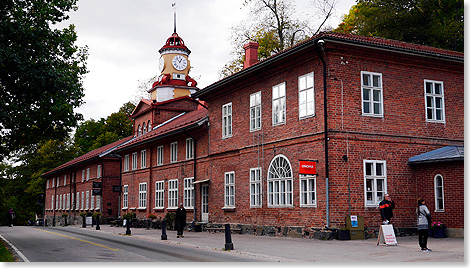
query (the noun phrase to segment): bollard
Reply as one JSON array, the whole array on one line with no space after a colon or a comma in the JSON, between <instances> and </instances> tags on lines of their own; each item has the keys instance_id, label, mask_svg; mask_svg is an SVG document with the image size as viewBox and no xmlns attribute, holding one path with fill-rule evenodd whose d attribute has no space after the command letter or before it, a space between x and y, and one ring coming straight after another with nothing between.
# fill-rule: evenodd
<instances>
[{"instance_id":1,"label":"bollard","mask_svg":"<svg viewBox=\"0 0 470 268\"><path fill-rule=\"evenodd\" d=\"M146 222L146 230L149 230L150 226L150 222L148 219L144 222Z\"/></svg>"},{"instance_id":2,"label":"bollard","mask_svg":"<svg viewBox=\"0 0 470 268\"><path fill-rule=\"evenodd\" d=\"M82 216L82 228L86 228L86 217L84 216Z\"/></svg>"},{"instance_id":3,"label":"bollard","mask_svg":"<svg viewBox=\"0 0 470 268\"><path fill-rule=\"evenodd\" d=\"M96 226L96 230L100 230L100 222L99 224L100 219L99 214L96 219L97 219Z\"/></svg>"},{"instance_id":4,"label":"bollard","mask_svg":"<svg viewBox=\"0 0 470 268\"><path fill-rule=\"evenodd\" d=\"M225 224L225 250L232 250L234 249L231 237L230 224Z\"/></svg>"},{"instance_id":5,"label":"bollard","mask_svg":"<svg viewBox=\"0 0 470 268\"><path fill-rule=\"evenodd\" d=\"M44 222L44 227L47 227L47 219L45 219Z\"/></svg>"},{"instance_id":6,"label":"bollard","mask_svg":"<svg viewBox=\"0 0 470 268\"><path fill-rule=\"evenodd\" d=\"M131 221L129 218L126 223L126 235L131 235L130 224L131 226Z\"/></svg>"},{"instance_id":7,"label":"bollard","mask_svg":"<svg viewBox=\"0 0 470 268\"><path fill-rule=\"evenodd\" d=\"M52 226L55 227L55 217L53 217Z\"/></svg>"},{"instance_id":8,"label":"bollard","mask_svg":"<svg viewBox=\"0 0 470 268\"><path fill-rule=\"evenodd\" d=\"M166 223L164 219L162 222L162 231L161 240L167 240L166 227Z\"/></svg>"}]
</instances>

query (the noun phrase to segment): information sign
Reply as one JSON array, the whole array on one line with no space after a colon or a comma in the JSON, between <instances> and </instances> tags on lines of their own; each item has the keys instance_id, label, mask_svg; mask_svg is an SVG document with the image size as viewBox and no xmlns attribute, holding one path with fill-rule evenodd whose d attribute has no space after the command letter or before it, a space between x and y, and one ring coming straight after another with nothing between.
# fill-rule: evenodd
<instances>
[{"instance_id":1,"label":"information sign","mask_svg":"<svg viewBox=\"0 0 470 268\"><path fill-rule=\"evenodd\" d=\"M397 240L394 232L393 225L389 224L391 225L381 225L378 238L377 245L381 244L392 245L397 245Z\"/></svg>"}]
</instances>

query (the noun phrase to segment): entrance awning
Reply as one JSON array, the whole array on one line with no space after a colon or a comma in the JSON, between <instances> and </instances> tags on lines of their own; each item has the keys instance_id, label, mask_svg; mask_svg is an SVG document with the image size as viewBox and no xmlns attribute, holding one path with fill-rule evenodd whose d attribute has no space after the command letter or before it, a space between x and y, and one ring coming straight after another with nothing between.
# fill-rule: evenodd
<instances>
[{"instance_id":1,"label":"entrance awning","mask_svg":"<svg viewBox=\"0 0 470 268\"><path fill-rule=\"evenodd\" d=\"M210 179L204 179L206 180L201 180L193 182L193 184L206 183L210 183Z\"/></svg>"}]
</instances>

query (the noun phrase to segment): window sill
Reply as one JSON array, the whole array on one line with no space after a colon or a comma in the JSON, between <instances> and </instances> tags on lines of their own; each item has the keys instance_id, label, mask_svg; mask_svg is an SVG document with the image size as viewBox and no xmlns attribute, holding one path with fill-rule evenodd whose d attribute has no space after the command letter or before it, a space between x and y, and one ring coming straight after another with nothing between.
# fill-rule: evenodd
<instances>
[{"instance_id":1,"label":"window sill","mask_svg":"<svg viewBox=\"0 0 470 268\"><path fill-rule=\"evenodd\" d=\"M122 207L121 210L127 210L129 208L127 207Z\"/></svg>"},{"instance_id":2,"label":"window sill","mask_svg":"<svg viewBox=\"0 0 470 268\"><path fill-rule=\"evenodd\" d=\"M146 207L138 207L137 210L146 210Z\"/></svg>"},{"instance_id":3,"label":"window sill","mask_svg":"<svg viewBox=\"0 0 470 268\"><path fill-rule=\"evenodd\" d=\"M153 210L156 211L163 212L164 210L164 208L160 208L154 207Z\"/></svg>"},{"instance_id":4,"label":"window sill","mask_svg":"<svg viewBox=\"0 0 470 268\"><path fill-rule=\"evenodd\" d=\"M384 118L384 115L383 114L379 115L381 114L364 114L363 112L362 116L368 117L379 118Z\"/></svg>"},{"instance_id":5,"label":"window sill","mask_svg":"<svg viewBox=\"0 0 470 268\"><path fill-rule=\"evenodd\" d=\"M237 209L234 207L223 207L222 210L229 212L235 211Z\"/></svg>"}]
</instances>

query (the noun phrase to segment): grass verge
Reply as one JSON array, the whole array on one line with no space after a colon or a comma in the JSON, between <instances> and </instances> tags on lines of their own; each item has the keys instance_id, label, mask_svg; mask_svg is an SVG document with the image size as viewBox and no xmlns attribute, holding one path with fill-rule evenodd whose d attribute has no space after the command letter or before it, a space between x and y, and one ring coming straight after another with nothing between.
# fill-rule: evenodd
<instances>
[{"instance_id":1,"label":"grass verge","mask_svg":"<svg viewBox=\"0 0 470 268\"><path fill-rule=\"evenodd\" d=\"M4 241L0 239L0 262L14 262L14 260L13 256L9 251L6 246L6 245Z\"/></svg>"}]
</instances>

